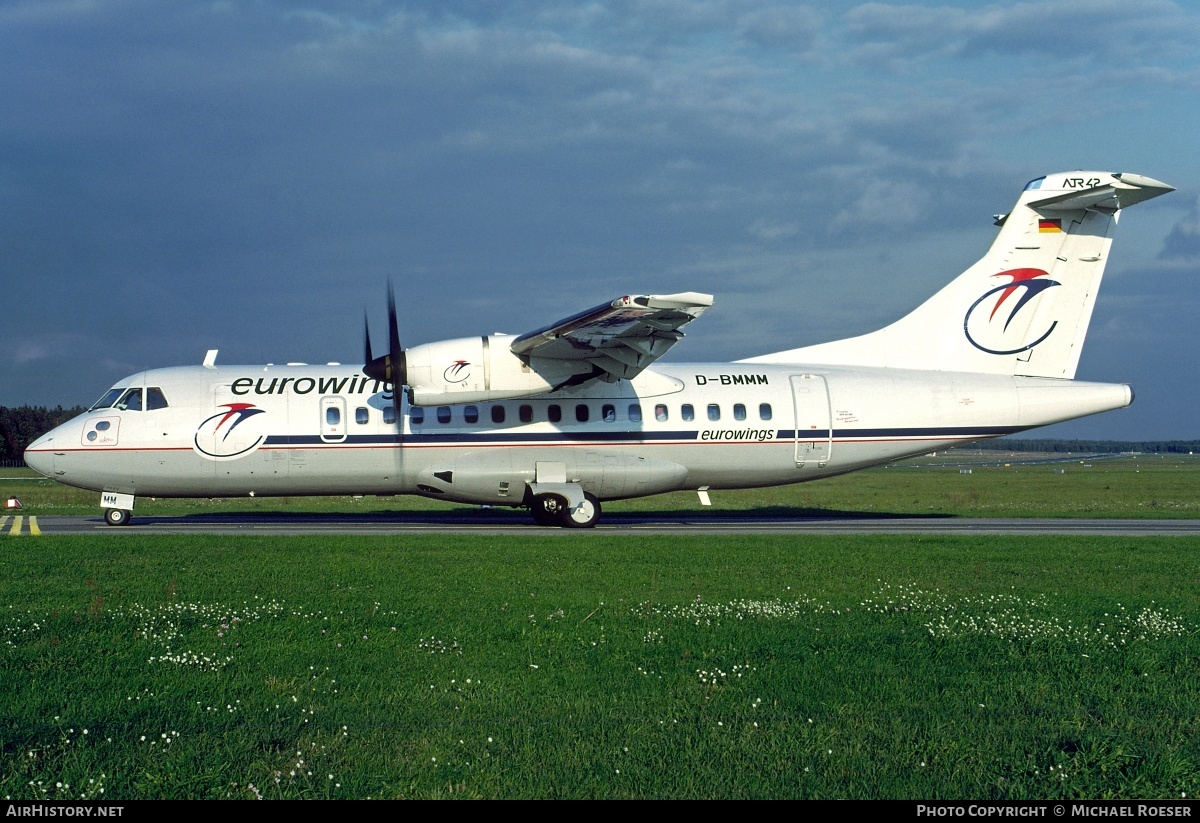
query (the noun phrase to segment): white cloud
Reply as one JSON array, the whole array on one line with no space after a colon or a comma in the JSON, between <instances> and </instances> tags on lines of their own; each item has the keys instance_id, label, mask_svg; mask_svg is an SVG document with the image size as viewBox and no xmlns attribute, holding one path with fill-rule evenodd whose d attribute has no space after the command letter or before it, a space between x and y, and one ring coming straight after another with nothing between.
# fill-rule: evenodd
<instances>
[{"instance_id":1,"label":"white cloud","mask_svg":"<svg viewBox=\"0 0 1200 823\"><path fill-rule=\"evenodd\" d=\"M930 195L926 189L913 183L902 182L872 181L854 203L850 207L839 212L832 221L832 227L839 231L861 231L882 227L892 230L904 229L915 224L929 211Z\"/></svg>"},{"instance_id":2,"label":"white cloud","mask_svg":"<svg viewBox=\"0 0 1200 823\"><path fill-rule=\"evenodd\" d=\"M1164 242L1164 246L1159 256L1163 260L1195 263L1200 261L1200 198L1192 206L1188 214L1174 226Z\"/></svg>"},{"instance_id":3,"label":"white cloud","mask_svg":"<svg viewBox=\"0 0 1200 823\"><path fill-rule=\"evenodd\" d=\"M854 56L875 63L888 63L894 67L937 56L976 57L987 55L1035 55L1056 61L1079 58L1101 65L1133 55L1152 56L1167 50L1192 49L1198 32L1196 19L1171 0L1046 0L1042 2L969 7L879 3L867 3L850 9L845 16L848 37L859 43Z\"/></svg>"},{"instance_id":4,"label":"white cloud","mask_svg":"<svg viewBox=\"0 0 1200 823\"><path fill-rule=\"evenodd\" d=\"M14 306L61 293L59 325L94 343L65 355L51 345L38 312L10 312L3 330L28 368L0 375L0 402L68 402L98 392L120 377L78 353L94 351L141 366L195 361L205 348L221 347L223 361L352 359L362 346L358 319L392 277L402 289L406 341L535 327L622 290L712 290L721 302L720 331L738 335L737 353L763 351L796 332L788 298L802 286L812 315L848 323L864 309L845 307L841 272L888 270L893 289L879 300L911 300L925 292L932 262L976 260L975 228L1010 206L1016 186L1048 170L1083 166L1143 169L1150 154L1165 180L1200 190L1193 97L1200 82L1199 13L1167 0L1048 0L1042 3L787 3L762 0L596 0L584 4L443 2L198 2L13 0L0 10L0 133L0 277ZM1190 267L1200 217L1177 225L1158 266ZM680 355L714 351L707 321Z\"/></svg>"}]
</instances>

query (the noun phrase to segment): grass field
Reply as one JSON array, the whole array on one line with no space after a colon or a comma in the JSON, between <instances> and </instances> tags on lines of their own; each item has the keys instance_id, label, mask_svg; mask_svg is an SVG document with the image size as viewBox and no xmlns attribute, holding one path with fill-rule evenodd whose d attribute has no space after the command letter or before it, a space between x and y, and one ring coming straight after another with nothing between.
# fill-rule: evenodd
<instances>
[{"instance_id":1,"label":"grass field","mask_svg":"<svg viewBox=\"0 0 1200 823\"><path fill-rule=\"evenodd\" d=\"M922 515L1022 517L1200 518L1200 457L1185 455L1153 455L1071 458L1048 463L1049 455L1011 454L959 450L815 482L768 489L711 492L715 510L799 516L862 515ZM191 513L289 511L324 512L437 511L464 512L472 507L414 497L248 498L217 500L156 500L138 497L136 515L185 515ZM29 514L99 515L98 493L72 489L41 478L29 470L0 470L0 497L18 496ZM605 503L606 512L702 512L695 492L681 492L641 499Z\"/></svg>"},{"instance_id":2,"label":"grass field","mask_svg":"<svg viewBox=\"0 0 1200 823\"><path fill-rule=\"evenodd\" d=\"M1200 790L1200 595L1195 584L1198 542L1187 538L950 537L642 537L539 533L524 537L180 537L139 535L0 537L0 794L10 799L254 798L821 798L1010 799L1195 797ZM1198 483L1189 459L1142 458L1049 466L905 465L787 489L714 495L717 506L789 513L1039 514L1045 516L1196 516ZM413 509L424 501L338 500L139 501L139 511ZM26 480L12 481L30 513L97 513L94 496ZM623 505L699 511L693 495L676 495Z\"/></svg>"},{"instance_id":3,"label":"grass field","mask_svg":"<svg viewBox=\"0 0 1200 823\"><path fill-rule=\"evenodd\" d=\"M1196 544L1184 539L958 538L640 538L569 535L557 539L465 537L377 538L55 537L3 539L0 794L10 798L429 797L1014 798L1193 797L1200 789L1200 601L1194 583Z\"/></svg>"}]
</instances>

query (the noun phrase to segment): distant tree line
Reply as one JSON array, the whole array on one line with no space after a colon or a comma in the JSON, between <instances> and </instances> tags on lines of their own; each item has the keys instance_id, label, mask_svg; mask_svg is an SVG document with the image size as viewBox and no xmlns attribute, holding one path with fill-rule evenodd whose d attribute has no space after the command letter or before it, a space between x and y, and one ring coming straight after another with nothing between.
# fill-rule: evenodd
<instances>
[{"instance_id":1,"label":"distant tree line","mask_svg":"<svg viewBox=\"0 0 1200 823\"><path fill-rule=\"evenodd\" d=\"M5 407L0 405L0 462L13 463L22 460L24 449L41 435L71 418L84 412L85 408L77 406L69 408L57 407L53 409L38 406Z\"/></svg>"},{"instance_id":2,"label":"distant tree line","mask_svg":"<svg viewBox=\"0 0 1200 823\"><path fill-rule=\"evenodd\" d=\"M1071 440L1045 439L1047 440L1001 438L972 444L961 448L964 450L1003 451L1053 453L1119 453L1130 452L1153 453L1188 453L1200 450L1200 440L1143 441Z\"/></svg>"}]
</instances>

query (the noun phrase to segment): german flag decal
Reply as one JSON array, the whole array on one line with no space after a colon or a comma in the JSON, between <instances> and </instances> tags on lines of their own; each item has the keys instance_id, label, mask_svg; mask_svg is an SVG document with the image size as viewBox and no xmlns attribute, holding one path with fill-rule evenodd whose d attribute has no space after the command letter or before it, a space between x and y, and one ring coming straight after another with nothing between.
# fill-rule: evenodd
<instances>
[{"instance_id":1,"label":"german flag decal","mask_svg":"<svg viewBox=\"0 0 1200 823\"><path fill-rule=\"evenodd\" d=\"M1039 233L1058 233L1062 231L1061 224L1061 219L1039 219Z\"/></svg>"}]
</instances>

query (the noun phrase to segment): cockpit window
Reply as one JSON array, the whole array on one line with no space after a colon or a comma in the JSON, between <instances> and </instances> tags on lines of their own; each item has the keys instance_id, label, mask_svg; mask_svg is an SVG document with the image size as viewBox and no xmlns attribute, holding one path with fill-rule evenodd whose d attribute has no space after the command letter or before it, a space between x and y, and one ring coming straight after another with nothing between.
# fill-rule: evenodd
<instances>
[{"instance_id":1,"label":"cockpit window","mask_svg":"<svg viewBox=\"0 0 1200 823\"><path fill-rule=\"evenodd\" d=\"M153 410L168 408L169 404L161 388L157 387L148 387L145 392L146 402L144 406L142 388L134 388L116 387L105 393L89 410L96 410L116 407L122 410L139 411L144 409Z\"/></svg>"},{"instance_id":2,"label":"cockpit window","mask_svg":"<svg viewBox=\"0 0 1200 823\"><path fill-rule=\"evenodd\" d=\"M111 408L126 389L122 387L111 389L102 396L91 408L91 410Z\"/></svg>"},{"instance_id":3,"label":"cockpit window","mask_svg":"<svg viewBox=\"0 0 1200 823\"><path fill-rule=\"evenodd\" d=\"M118 409L129 411L141 411L143 407L142 402L142 390L139 388L132 388L127 391L116 404Z\"/></svg>"}]
</instances>

